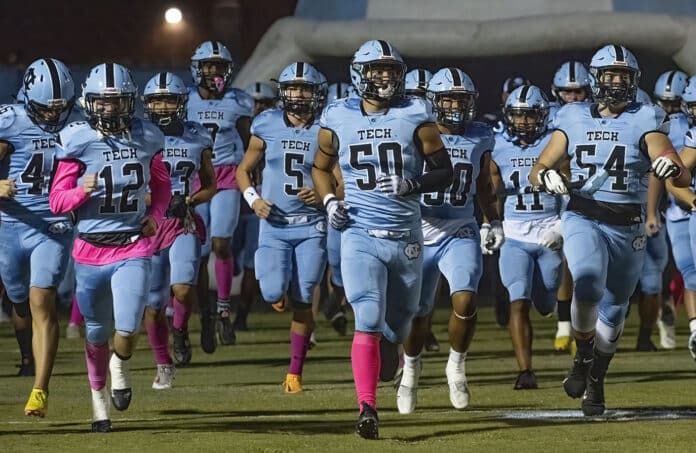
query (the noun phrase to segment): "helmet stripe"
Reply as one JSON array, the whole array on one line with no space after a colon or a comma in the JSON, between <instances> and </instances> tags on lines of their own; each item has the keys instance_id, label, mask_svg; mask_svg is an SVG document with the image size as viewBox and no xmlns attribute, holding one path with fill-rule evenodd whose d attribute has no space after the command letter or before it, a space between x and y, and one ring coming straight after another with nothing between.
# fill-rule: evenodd
<instances>
[{"instance_id":1,"label":"helmet stripe","mask_svg":"<svg viewBox=\"0 0 696 453\"><path fill-rule=\"evenodd\" d=\"M260 94L261 92L261 87L259 82L256 82L255 85L255 93Z\"/></svg>"},{"instance_id":2,"label":"helmet stripe","mask_svg":"<svg viewBox=\"0 0 696 453\"><path fill-rule=\"evenodd\" d=\"M391 57L392 55L391 49L389 43L383 40L378 40L378 42L382 48L382 52L383 56L387 57Z\"/></svg>"},{"instance_id":3,"label":"helmet stripe","mask_svg":"<svg viewBox=\"0 0 696 453\"><path fill-rule=\"evenodd\" d=\"M114 88L115 83L114 81L115 77L114 72L114 64L112 63L106 63L105 66L106 88Z\"/></svg>"},{"instance_id":4,"label":"helmet stripe","mask_svg":"<svg viewBox=\"0 0 696 453\"><path fill-rule=\"evenodd\" d=\"M219 45L217 41L213 41L211 42L212 46L212 51L214 55L218 55L220 54Z\"/></svg>"},{"instance_id":5,"label":"helmet stripe","mask_svg":"<svg viewBox=\"0 0 696 453\"><path fill-rule=\"evenodd\" d=\"M519 96L519 102L521 103L525 103L527 102L527 98L530 87L530 85L525 85L521 91L520 95Z\"/></svg>"},{"instance_id":6,"label":"helmet stripe","mask_svg":"<svg viewBox=\"0 0 696 453\"><path fill-rule=\"evenodd\" d=\"M165 72L161 72L159 75L159 88L160 90L164 90L166 89L167 81L166 82L167 77L167 73Z\"/></svg>"},{"instance_id":7,"label":"helmet stripe","mask_svg":"<svg viewBox=\"0 0 696 453\"><path fill-rule=\"evenodd\" d=\"M60 82L60 79L57 68L54 61L50 58L44 59L44 60L48 68L51 79L53 96L53 99L60 99L62 98Z\"/></svg>"},{"instance_id":8,"label":"helmet stripe","mask_svg":"<svg viewBox=\"0 0 696 453\"><path fill-rule=\"evenodd\" d=\"M418 85L419 87L424 86L426 85L426 81L425 72L423 69L418 69L417 76L418 74Z\"/></svg>"},{"instance_id":9,"label":"helmet stripe","mask_svg":"<svg viewBox=\"0 0 696 453\"><path fill-rule=\"evenodd\" d=\"M672 86L673 78L675 77L676 73L676 71L671 71L669 74L668 78L667 78L665 90L668 92L672 91Z\"/></svg>"},{"instance_id":10,"label":"helmet stripe","mask_svg":"<svg viewBox=\"0 0 696 453\"><path fill-rule=\"evenodd\" d=\"M305 78L304 77L304 62L297 62L296 66L295 77L299 79Z\"/></svg>"},{"instance_id":11,"label":"helmet stripe","mask_svg":"<svg viewBox=\"0 0 696 453\"><path fill-rule=\"evenodd\" d=\"M448 68L452 78L454 87L461 87L462 85L462 80L456 68Z\"/></svg>"},{"instance_id":12,"label":"helmet stripe","mask_svg":"<svg viewBox=\"0 0 696 453\"><path fill-rule=\"evenodd\" d=\"M572 83L576 82L576 77L575 66L577 63L576 61L572 61L570 62L569 63L569 82Z\"/></svg>"},{"instance_id":13,"label":"helmet stripe","mask_svg":"<svg viewBox=\"0 0 696 453\"><path fill-rule=\"evenodd\" d=\"M616 54L616 61L619 62L624 62L625 60L623 49L621 46L615 45L613 46Z\"/></svg>"}]
</instances>

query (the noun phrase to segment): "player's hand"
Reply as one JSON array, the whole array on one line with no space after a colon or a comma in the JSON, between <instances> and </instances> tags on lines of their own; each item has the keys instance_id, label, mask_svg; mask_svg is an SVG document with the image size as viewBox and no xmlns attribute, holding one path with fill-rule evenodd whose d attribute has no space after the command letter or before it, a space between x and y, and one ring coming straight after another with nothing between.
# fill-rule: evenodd
<instances>
[{"instance_id":1,"label":"player's hand","mask_svg":"<svg viewBox=\"0 0 696 453\"><path fill-rule=\"evenodd\" d=\"M141 231L144 237L151 237L155 235L157 231L157 223L153 217L148 214L141 222Z\"/></svg>"},{"instance_id":2,"label":"player's hand","mask_svg":"<svg viewBox=\"0 0 696 453\"><path fill-rule=\"evenodd\" d=\"M259 198L259 199L255 200L253 204L252 208L257 216L263 219L267 219L270 214L273 205L270 201Z\"/></svg>"},{"instance_id":3,"label":"player's hand","mask_svg":"<svg viewBox=\"0 0 696 453\"><path fill-rule=\"evenodd\" d=\"M98 178L96 173L92 175L85 175L83 178L83 189L85 193L90 194L96 190L98 186Z\"/></svg>"},{"instance_id":4,"label":"player's hand","mask_svg":"<svg viewBox=\"0 0 696 453\"><path fill-rule=\"evenodd\" d=\"M547 230L544 234L539 242L539 245L543 246L555 251L561 249L563 244L563 237L561 231L561 226L560 221L557 221L555 225Z\"/></svg>"},{"instance_id":5,"label":"player's hand","mask_svg":"<svg viewBox=\"0 0 696 453\"><path fill-rule=\"evenodd\" d=\"M652 162L651 169L656 177L662 181L670 177L678 177L681 173L681 169L675 162L668 158L664 156L660 156Z\"/></svg>"},{"instance_id":6,"label":"player's hand","mask_svg":"<svg viewBox=\"0 0 696 453\"><path fill-rule=\"evenodd\" d=\"M410 193L413 191L414 187L413 181L401 177L397 175L380 174L377 180L377 188L388 196L402 196Z\"/></svg>"},{"instance_id":7,"label":"player's hand","mask_svg":"<svg viewBox=\"0 0 696 453\"><path fill-rule=\"evenodd\" d=\"M553 169L547 169L540 172L540 177L541 181L547 192L558 195L563 195L568 194L568 189L567 189L565 181L559 172Z\"/></svg>"},{"instance_id":8,"label":"player's hand","mask_svg":"<svg viewBox=\"0 0 696 453\"><path fill-rule=\"evenodd\" d=\"M505 238L502 225L499 220L495 220L481 225L480 234L480 242L482 253L485 255L491 255L498 251L504 242Z\"/></svg>"},{"instance_id":9,"label":"player's hand","mask_svg":"<svg viewBox=\"0 0 696 453\"><path fill-rule=\"evenodd\" d=\"M339 200L333 196L325 200L325 206L328 218L328 220L332 227L340 231L344 229L350 219L349 212L349 205L342 200Z\"/></svg>"},{"instance_id":10,"label":"player's hand","mask_svg":"<svg viewBox=\"0 0 696 453\"><path fill-rule=\"evenodd\" d=\"M313 188L309 187L302 187L298 193L298 197L304 204L311 205L315 205L319 204L319 198L317 194Z\"/></svg>"},{"instance_id":11,"label":"player's hand","mask_svg":"<svg viewBox=\"0 0 696 453\"><path fill-rule=\"evenodd\" d=\"M15 196L17 192L16 184L15 183L15 179L4 179L0 181L0 198L11 198Z\"/></svg>"},{"instance_id":12,"label":"player's hand","mask_svg":"<svg viewBox=\"0 0 696 453\"><path fill-rule=\"evenodd\" d=\"M656 235L659 231L661 227L661 222L659 216L653 215L648 215L646 219L645 226L646 234L648 237L652 237Z\"/></svg>"}]
</instances>

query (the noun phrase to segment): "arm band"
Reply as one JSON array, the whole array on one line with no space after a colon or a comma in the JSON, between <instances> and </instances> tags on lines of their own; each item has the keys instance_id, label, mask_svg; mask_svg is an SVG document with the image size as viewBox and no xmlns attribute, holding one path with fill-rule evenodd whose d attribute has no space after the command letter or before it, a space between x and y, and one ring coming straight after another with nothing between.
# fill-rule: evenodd
<instances>
[{"instance_id":1,"label":"arm band","mask_svg":"<svg viewBox=\"0 0 696 453\"><path fill-rule=\"evenodd\" d=\"M445 189L451 185L453 177L453 170L450 158L446 149L443 147L433 153L425 156L428 171L420 176L412 180L414 188L409 193L423 193L436 192Z\"/></svg>"}]
</instances>

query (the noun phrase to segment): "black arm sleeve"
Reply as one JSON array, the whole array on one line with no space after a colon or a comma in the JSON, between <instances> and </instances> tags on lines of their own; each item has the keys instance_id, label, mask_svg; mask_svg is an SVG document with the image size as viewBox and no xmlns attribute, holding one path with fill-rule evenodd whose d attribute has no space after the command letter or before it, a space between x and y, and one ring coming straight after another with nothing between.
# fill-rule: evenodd
<instances>
[{"instance_id":1,"label":"black arm sleeve","mask_svg":"<svg viewBox=\"0 0 696 453\"><path fill-rule=\"evenodd\" d=\"M425 156L427 172L418 177L413 179L414 187L411 193L422 193L437 192L445 189L451 185L453 178L453 170L450 158L446 149L443 147L432 154Z\"/></svg>"}]
</instances>

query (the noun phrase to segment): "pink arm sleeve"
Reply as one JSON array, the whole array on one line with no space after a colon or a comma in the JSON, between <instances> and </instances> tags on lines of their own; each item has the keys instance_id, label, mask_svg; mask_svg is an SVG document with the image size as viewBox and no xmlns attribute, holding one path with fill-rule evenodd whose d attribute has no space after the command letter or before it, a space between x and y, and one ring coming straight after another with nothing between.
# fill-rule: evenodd
<instances>
[{"instance_id":1,"label":"pink arm sleeve","mask_svg":"<svg viewBox=\"0 0 696 453\"><path fill-rule=\"evenodd\" d=\"M49 205L52 212L56 214L65 214L77 208L90 198L90 194L84 192L82 186L78 186L77 182L80 175L81 169L79 162L70 160L65 160L59 162L53 181L49 195Z\"/></svg>"},{"instance_id":2,"label":"pink arm sleeve","mask_svg":"<svg viewBox=\"0 0 696 453\"><path fill-rule=\"evenodd\" d=\"M163 162L161 153L156 154L151 163L151 176L149 186L151 194L151 203L148 212L149 215L153 217L158 225L162 222L169 204L171 196L171 182L169 174L166 167Z\"/></svg>"}]
</instances>

